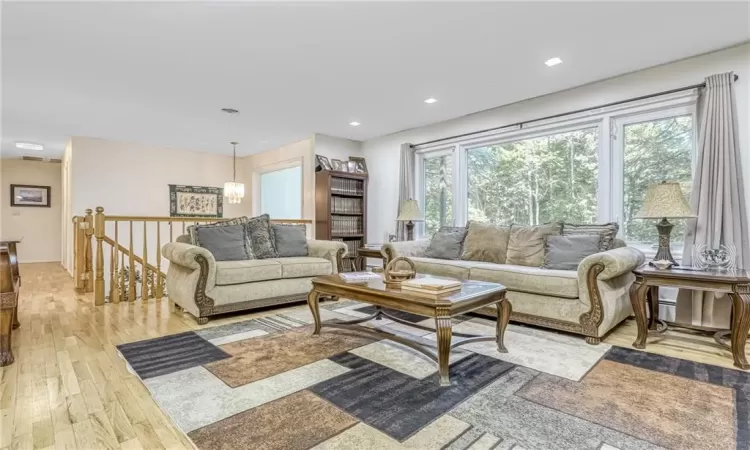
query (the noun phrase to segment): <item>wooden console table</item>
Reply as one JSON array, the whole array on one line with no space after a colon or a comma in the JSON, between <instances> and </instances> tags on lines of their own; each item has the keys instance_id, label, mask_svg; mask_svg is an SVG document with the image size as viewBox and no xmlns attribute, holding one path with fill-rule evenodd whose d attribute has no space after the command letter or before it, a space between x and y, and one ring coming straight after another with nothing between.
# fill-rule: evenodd
<instances>
[{"instance_id":1,"label":"wooden console table","mask_svg":"<svg viewBox=\"0 0 750 450\"><path fill-rule=\"evenodd\" d=\"M750 369L745 353L745 346L750 328L750 275L746 270L723 271L701 270L677 268L661 270L646 264L632 271L637 279L630 289L630 297L637 323L638 335L632 346L639 349L645 349L649 330L653 333L660 333L666 330L666 324L660 323L658 315L658 287L662 286L729 294L732 301L731 345L718 338L722 334L717 332L717 342L727 348L731 349L735 366L744 370ZM647 302L651 313L651 320L649 323L646 312Z\"/></svg>"}]
</instances>

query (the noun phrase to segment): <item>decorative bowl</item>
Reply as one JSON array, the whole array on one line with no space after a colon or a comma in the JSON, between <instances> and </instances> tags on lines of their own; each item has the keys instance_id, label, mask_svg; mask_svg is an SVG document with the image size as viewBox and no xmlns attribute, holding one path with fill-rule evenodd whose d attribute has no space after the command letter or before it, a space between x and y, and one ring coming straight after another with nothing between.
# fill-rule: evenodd
<instances>
[{"instance_id":1,"label":"decorative bowl","mask_svg":"<svg viewBox=\"0 0 750 450\"><path fill-rule=\"evenodd\" d=\"M652 261L652 264L656 267L661 270L665 270L670 268L673 264L671 261L662 259L663 260L658 260Z\"/></svg>"},{"instance_id":2,"label":"decorative bowl","mask_svg":"<svg viewBox=\"0 0 750 450\"><path fill-rule=\"evenodd\" d=\"M694 257L694 263L699 267L713 270L718 269L731 268L735 265L736 257L736 248L732 245L720 245L719 248L709 248L703 244L695 247L695 253L697 253L697 258Z\"/></svg>"}]
</instances>

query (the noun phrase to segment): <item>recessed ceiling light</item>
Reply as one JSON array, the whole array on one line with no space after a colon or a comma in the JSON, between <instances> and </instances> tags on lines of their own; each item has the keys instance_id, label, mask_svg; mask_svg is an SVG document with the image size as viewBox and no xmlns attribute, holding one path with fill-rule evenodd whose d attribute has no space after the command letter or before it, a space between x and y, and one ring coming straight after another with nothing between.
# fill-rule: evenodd
<instances>
[{"instance_id":1,"label":"recessed ceiling light","mask_svg":"<svg viewBox=\"0 0 750 450\"><path fill-rule=\"evenodd\" d=\"M430 104L437 102L438 100L434 98L428 98L424 100L425 103Z\"/></svg>"},{"instance_id":2,"label":"recessed ceiling light","mask_svg":"<svg viewBox=\"0 0 750 450\"><path fill-rule=\"evenodd\" d=\"M28 150L42 151L44 148L44 146L40 144L29 143L23 142L16 142L16 147L21 149Z\"/></svg>"},{"instance_id":3,"label":"recessed ceiling light","mask_svg":"<svg viewBox=\"0 0 750 450\"><path fill-rule=\"evenodd\" d=\"M355 127L360 125L360 123L355 121L353 121L348 124Z\"/></svg>"},{"instance_id":4,"label":"recessed ceiling light","mask_svg":"<svg viewBox=\"0 0 750 450\"><path fill-rule=\"evenodd\" d=\"M550 67L557 65L563 62L559 57L555 57L545 61L545 64Z\"/></svg>"}]
</instances>

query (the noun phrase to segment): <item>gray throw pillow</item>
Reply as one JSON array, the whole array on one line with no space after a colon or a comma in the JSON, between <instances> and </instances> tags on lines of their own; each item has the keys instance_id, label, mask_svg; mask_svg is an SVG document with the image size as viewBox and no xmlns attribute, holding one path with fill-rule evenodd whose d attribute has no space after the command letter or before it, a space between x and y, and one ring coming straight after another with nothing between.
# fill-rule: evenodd
<instances>
[{"instance_id":1,"label":"gray throw pillow","mask_svg":"<svg viewBox=\"0 0 750 450\"><path fill-rule=\"evenodd\" d=\"M261 216L250 218L245 225L248 238L250 242L254 256L258 259L275 258L279 256L276 249L272 230L270 226L270 219L268 213Z\"/></svg>"},{"instance_id":2,"label":"gray throw pillow","mask_svg":"<svg viewBox=\"0 0 750 450\"><path fill-rule=\"evenodd\" d=\"M431 258L453 260L458 260L461 256L463 242L467 233L466 227L442 227L432 238L425 252L425 256Z\"/></svg>"},{"instance_id":3,"label":"gray throw pillow","mask_svg":"<svg viewBox=\"0 0 750 450\"><path fill-rule=\"evenodd\" d=\"M197 227L195 233L197 241L197 245L206 249L211 252L216 261L232 261L253 259L247 250L247 244L245 227L242 223L237 225L216 227Z\"/></svg>"},{"instance_id":4,"label":"gray throw pillow","mask_svg":"<svg viewBox=\"0 0 750 450\"><path fill-rule=\"evenodd\" d=\"M308 247L306 235L306 229L305 225L282 224L272 224L271 228L273 232L275 240L275 246L277 251L278 257L287 257L308 256Z\"/></svg>"},{"instance_id":5,"label":"gray throw pillow","mask_svg":"<svg viewBox=\"0 0 750 450\"><path fill-rule=\"evenodd\" d=\"M190 238L190 243L193 245L198 245L195 230L199 228L214 227L232 226L233 225L243 224L247 222L247 217L242 216L235 218L226 220L222 220L214 223L210 223L191 225L187 227L187 234Z\"/></svg>"},{"instance_id":6,"label":"gray throw pillow","mask_svg":"<svg viewBox=\"0 0 750 450\"><path fill-rule=\"evenodd\" d=\"M600 252L600 240L604 238L600 235L575 235L571 236L551 235L545 237L545 263L543 268L547 269L568 270L577 270L579 263L586 257Z\"/></svg>"},{"instance_id":7,"label":"gray throw pillow","mask_svg":"<svg viewBox=\"0 0 750 450\"><path fill-rule=\"evenodd\" d=\"M561 234L565 236L584 235L596 235L601 236L599 247L600 251L607 251L614 248L616 237L619 230L619 225L616 221L611 223L601 224L578 224L564 223Z\"/></svg>"}]
</instances>

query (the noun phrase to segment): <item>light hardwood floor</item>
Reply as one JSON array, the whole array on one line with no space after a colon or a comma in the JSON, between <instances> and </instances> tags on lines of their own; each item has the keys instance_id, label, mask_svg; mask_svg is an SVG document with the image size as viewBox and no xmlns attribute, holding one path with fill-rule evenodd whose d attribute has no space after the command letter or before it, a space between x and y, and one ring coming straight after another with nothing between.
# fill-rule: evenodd
<instances>
[{"instance_id":1,"label":"light hardwood floor","mask_svg":"<svg viewBox=\"0 0 750 450\"><path fill-rule=\"evenodd\" d=\"M72 278L57 264L21 264L22 282L19 316L21 327L13 333L14 364L0 369L0 449L54 448L103 449L116 448L129 449L192 448L191 444L160 410L138 379L128 371L114 346L124 343L187 331L199 328L190 315L171 313L167 300L114 304L94 308L91 295L79 295L74 292ZM648 351L732 368L731 353L710 346L711 338L697 336L692 343L650 338ZM630 319L608 336L605 342L630 348L635 336L635 323ZM208 327L264 315L280 313L277 309L257 313L232 316L210 321ZM302 304L292 308L307 308Z\"/></svg>"}]
</instances>

